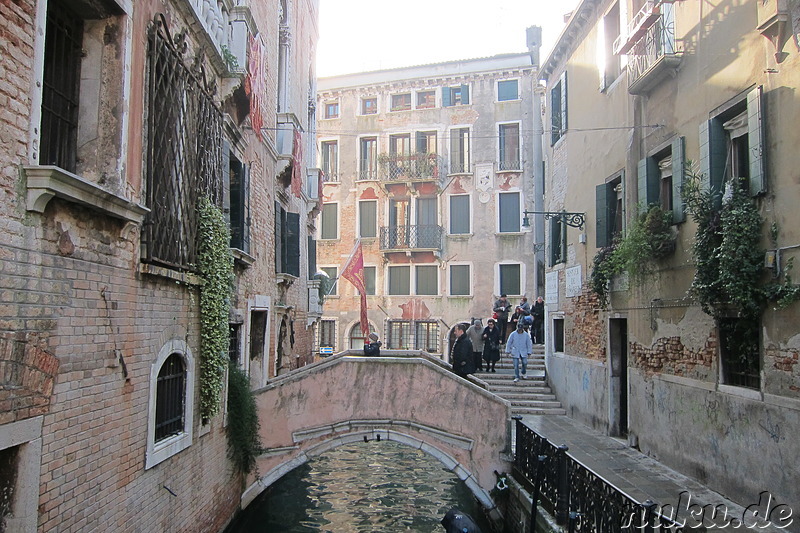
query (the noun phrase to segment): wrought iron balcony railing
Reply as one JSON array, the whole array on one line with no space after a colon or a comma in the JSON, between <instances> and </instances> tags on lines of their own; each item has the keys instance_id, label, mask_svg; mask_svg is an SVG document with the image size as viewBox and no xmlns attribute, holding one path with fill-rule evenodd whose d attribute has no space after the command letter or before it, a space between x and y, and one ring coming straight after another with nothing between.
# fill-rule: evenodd
<instances>
[{"instance_id":1,"label":"wrought iron balcony railing","mask_svg":"<svg viewBox=\"0 0 800 533\"><path fill-rule=\"evenodd\" d=\"M441 159L437 154L421 152L410 154L383 154L379 156L379 173L380 179L389 181L400 180L439 180L440 176Z\"/></svg>"},{"instance_id":2,"label":"wrought iron balcony railing","mask_svg":"<svg viewBox=\"0 0 800 533\"><path fill-rule=\"evenodd\" d=\"M498 161L498 171L508 171L517 170L515 171L521 170L521 165L518 158L515 160L504 160Z\"/></svg>"},{"instance_id":3,"label":"wrought iron balcony railing","mask_svg":"<svg viewBox=\"0 0 800 533\"><path fill-rule=\"evenodd\" d=\"M681 51L676 43L674 23L674 19L671 15L671 6L662 6L662 11L657 20L651 25L640 39L633 45L628 53L629 90L630 94L645 94L663 79L668 74L672 74L677 68L681 59Z\"/></svg>"},{"instance_id":4,"label":"wrought iron balcony railing","mask_svg":"<svg viewBox=\"0 0 800 533\"><path fill-rule=\"evenodd\" d=\"M381 250L442 250L443 227L436 225L406 225L404 226L397 226L381 227L380 244Z\"/></svg>"}]
</instances>

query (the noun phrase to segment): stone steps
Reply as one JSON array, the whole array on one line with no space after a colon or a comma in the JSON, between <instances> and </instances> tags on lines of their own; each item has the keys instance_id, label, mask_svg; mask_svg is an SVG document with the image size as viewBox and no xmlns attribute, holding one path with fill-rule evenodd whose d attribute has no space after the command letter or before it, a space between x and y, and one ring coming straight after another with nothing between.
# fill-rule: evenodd
<instances>
[{"instance_id":1,"label":"stone steps","mask_svg":"<svg viewBox=\"0 0 800 533\"><path fill-rule=\"evenodd\" d=\"M514 383L513 363L510 357L504 355L495 366L497 373L476 372L474 376L487 384L489 391L505 399L511 403L512 415L565 415L565 411L547 384L542 346L534 346L534 354L528 359L527 378Z\"/></svg>"}]
</instances>

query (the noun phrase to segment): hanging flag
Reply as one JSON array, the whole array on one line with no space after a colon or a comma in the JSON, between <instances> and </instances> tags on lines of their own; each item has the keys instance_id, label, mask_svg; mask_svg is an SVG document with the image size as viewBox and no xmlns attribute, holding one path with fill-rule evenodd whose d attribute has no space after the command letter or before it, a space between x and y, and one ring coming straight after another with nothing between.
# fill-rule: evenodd
<instances>
[{"instance_id":1,"label":"hanging flag","mask_svg":"<svg viewBox=\"0 0 800 533\"><path fill-rule=\"evenodd\" d=\"M293 160L291 182L291 190L294 195L299 198L302 194L303 182L304 182L303 175L304 170L303 161L303 156L302 137L299 129L294 129L293 148Z\"/></svg>"},{"instance_id":2,"label":"hanging flag","mask_svg":"<svg viewBox=\"0 0 800 533\"><path fill-rule=\"evenodd\" d=\"M250 117L253 130L258 139L262 141L262 130L264 119L267 115L266 98L268 93L267 74L267 56L264 43L260 34L249 37L248 49L249 53L247 75L245 81L245 92L250 99Z\"/></svg>"},{"instance_id":3,"label":"hanging flag","mask_svg":"<svg viewBox=\"0 0 800 533\"><path fill-rule=\"evenodd\" d=\"M369 325L367 315L366 291L364 275L364 267L363 252L361 244L359 240L349 258L342 269L341 277L351 282L355 288L359 291L361 299L360 322L362 333L366 336L369 332Z\"/></svg>"}]
</instances>

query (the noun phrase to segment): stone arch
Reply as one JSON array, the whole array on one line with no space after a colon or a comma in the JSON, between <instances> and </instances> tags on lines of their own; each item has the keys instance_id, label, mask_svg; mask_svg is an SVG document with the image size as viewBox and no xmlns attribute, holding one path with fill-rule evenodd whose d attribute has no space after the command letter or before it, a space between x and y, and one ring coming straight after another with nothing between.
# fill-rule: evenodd
<instances>
[{"instance_id":1,"label":"stone arch","mask_svg":"<svg viewBox=\"0 0 800 533\"><path fill-rule=\"evenodd\" d=\"M451 455L428 442L410 434L392 429L375 427L371 429L359 429L346 433L336 433L330 438L317 442L305 449L301 449L299 454L280 464L258 479L246 489L242 497L242 508L247 507L258 495L291 471L326 452L344 445L359 442L363 442L365 437L370 440L385 440L399 443L422 451L436 459L447 469L457 476L468 488L484 508L491 512L497 508L488 492L480 484L475 476Z\"/></svg>"}]
</instances>

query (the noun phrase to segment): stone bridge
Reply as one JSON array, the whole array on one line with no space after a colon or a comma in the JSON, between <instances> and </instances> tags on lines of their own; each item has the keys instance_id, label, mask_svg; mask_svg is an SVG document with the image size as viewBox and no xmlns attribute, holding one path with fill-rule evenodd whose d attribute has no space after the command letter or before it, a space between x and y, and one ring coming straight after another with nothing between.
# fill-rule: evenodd
<instances>
[{"instance_id":1,"label":"stone bridge","mask_svg":"<svg viewBox=\"0 0 800 533\"><path fill-rule=\"evenodd\" d=\"M511 441L510 403L487 391L483 383L474 378L462 379L451 372L450 366L424 352L382 350L382 357L365 357L354 351L345 352L278 377L265 387L255 392L261 427L261 441L267 450L257 459L257 470L262 477L252 480L242 499L242 507L246 507L257 495L288 472L312 458L341 445L364 440L390 440L422 450L437 459L463 481L486 509L493 510L494 504L488 493L496 483L495 471L508 471Z\"/></svg>"}]
</instances>

